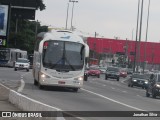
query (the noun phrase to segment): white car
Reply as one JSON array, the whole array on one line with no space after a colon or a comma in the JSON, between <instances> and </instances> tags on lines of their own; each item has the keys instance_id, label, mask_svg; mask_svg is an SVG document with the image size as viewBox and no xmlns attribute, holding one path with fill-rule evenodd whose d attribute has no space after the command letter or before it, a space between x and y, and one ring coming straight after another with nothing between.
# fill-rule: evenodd
<instances>
[{"instance_id":1,"label":"white car","mask_svg":"<svg viewBox=\"0 0 160 120\"><path fill-rule=\"evenodd\" d=\"M18 58L16 62L15 63L14 70L17 71L19 69L26 69L26 71L29 71L30 65L29 60L24 58Z\"/></svg>"}]
</instances>

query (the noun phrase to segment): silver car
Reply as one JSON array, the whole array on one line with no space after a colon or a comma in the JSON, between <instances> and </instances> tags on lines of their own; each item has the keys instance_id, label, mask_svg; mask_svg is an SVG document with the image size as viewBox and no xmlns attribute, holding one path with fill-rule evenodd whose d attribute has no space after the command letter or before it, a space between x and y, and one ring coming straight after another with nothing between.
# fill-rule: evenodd
<instances>
[{"instance_id":1,"label":"silver car","mask_svg":"<svg viewBox=\"0 0 160 120\"><path fill-rule=\"evenodd\" d=\"M15 61L14 70L17 71L19 69L26 69L27 73L29 71L30 65L29 60L24 58L18 58L16 62Z\"/></svg>"}]
</instances>

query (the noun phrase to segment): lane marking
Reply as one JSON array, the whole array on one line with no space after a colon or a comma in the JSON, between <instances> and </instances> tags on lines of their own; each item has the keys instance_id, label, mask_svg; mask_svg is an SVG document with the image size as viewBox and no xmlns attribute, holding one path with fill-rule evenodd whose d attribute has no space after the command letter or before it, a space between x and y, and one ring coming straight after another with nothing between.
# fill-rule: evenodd
<instances>
[{"instance_id":1,"label":"lane marking","mask_svg":"<svg viewBox=\"0 0 160 120\"><path fill-rule=\"evenodd\" d=\"M123 93L127 93L127 91L122 91Z\"/></svg>"},{"instance_id":2,"label":"lane marking","mask_svg":"<svg viewBox=\"0 0 160 120\"><path fill-rule=\"evenodd\" d=\"M21 79L21 84L17 91L18 92L22 92L24 88L25 84L25 83L23 79Z\"/></svg>"},{"instance_id":3,"label":"lane marking","mask_svg":"<svg viewBox=\"0 0 160 120\"><path fill-rule=\"evenodd\" d=\"M133 106L129 105L126 104L115 100L110 98L97 93L90 91L86 89L81 88L83 89L82 90L92 94L96 95L100 97L111 101L119 104L133 109L140 111L147 111Z\"/></svg>"},{"instance_id":4,"label":"lane marking","mask_svg":"<svg viewBox=\"0 0 160 120\"><path fill-rule=\"evenodd\" d=\"M26 73L22 75L21 76L21 81L20 82L21 84L17 91L18 92L22 92L25 86L25 83L23 79L25 75L30 74L30 72Z\"/></svg>"},{"instance_id":5,"label":"lane marking","mask_svg":"<svg viewBox=\"0 0 160 120\"><path fill-rule=\"evenodd\" d=\"M110 88L114 90L116 88L112 87Z\"/></svg>"}]
</instances>

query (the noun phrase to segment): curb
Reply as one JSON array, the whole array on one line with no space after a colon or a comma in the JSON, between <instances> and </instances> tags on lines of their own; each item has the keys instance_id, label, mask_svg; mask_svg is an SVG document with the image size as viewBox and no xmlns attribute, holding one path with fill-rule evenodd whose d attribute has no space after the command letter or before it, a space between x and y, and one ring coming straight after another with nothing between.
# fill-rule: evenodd
<instances>
[{"instance_id":1,"label":"curb","mask_svg":"<svg viewBox=\"0 0 160 120\"><path fill-rule=\"evenodd\" d=\"M34 112L39 111L60 111L62 110L52 106L50 106L41 102L35 100L25 96L13 90L12 90L4 85L0 83L1 86L8 90L9 90L9 99L8 99L11 104L15 105L15 106L23 111L36 111ZM62 117L64 116L59 115L56 117L47 117L43 118L45 117L41 118L25 118L25 120L66 120ZM17 120L21 119L22 118L17 118ZM22 119L24 119L23 117Z\"/></svg>"}]
</instances>

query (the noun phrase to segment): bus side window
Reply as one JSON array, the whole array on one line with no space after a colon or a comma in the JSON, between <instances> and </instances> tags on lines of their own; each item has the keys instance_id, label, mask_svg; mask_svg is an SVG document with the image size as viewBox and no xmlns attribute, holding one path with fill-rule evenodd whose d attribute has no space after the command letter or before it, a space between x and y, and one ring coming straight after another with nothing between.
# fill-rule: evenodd
<instances>
[{"instance_id":1,"label":"bus side window","mask_svg":"<svg viewBox=\"0 0 160 120\"><path fill-rule=\"evenodd\" d=\"M20 53L19 57L22 58L22 54Z\"/></svg>"},{"instance_id":2,"label":"bus side window","mask_svg":"<svg viewBox=\"0 0 160 120\"><path fill-rule=\"evenodd\" d=\"M11 52L11 61L13 61L13 52Z\"/></svg>"},{"instance_id":3,"label":"bus side window","mask_svg":"<svg viewBox=\"0 0 160 120\"><path fill-rule=\"evenodd\" d=\"M16 52L16 61L18 57L17 53Z\"/></svg>"}]
</instances>

